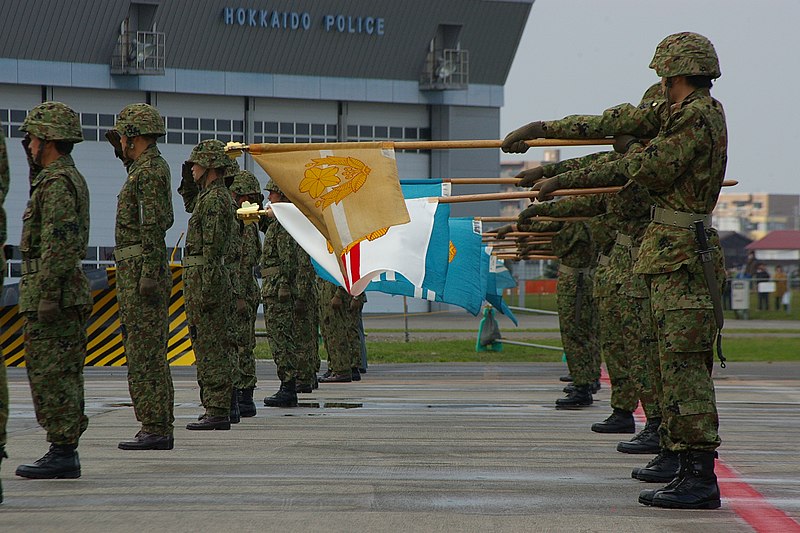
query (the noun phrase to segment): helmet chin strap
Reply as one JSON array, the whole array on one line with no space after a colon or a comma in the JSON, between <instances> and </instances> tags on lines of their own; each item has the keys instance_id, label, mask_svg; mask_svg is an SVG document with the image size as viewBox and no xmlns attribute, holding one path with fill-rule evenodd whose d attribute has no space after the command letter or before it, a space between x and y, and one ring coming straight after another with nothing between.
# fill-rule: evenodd
<instances>
[{"instance_id":1,"label":"helmet chin strap","mask_svg":"<svg viewBox=\"0 0 800 533\"><path fill-rule=\"evenodd\" d=\"M39 166L43 168L42 159L45 143L49 141L41 139L39 145L37 149L37 153L34 156L34 163Z\"/></svg>"}]
</instances>

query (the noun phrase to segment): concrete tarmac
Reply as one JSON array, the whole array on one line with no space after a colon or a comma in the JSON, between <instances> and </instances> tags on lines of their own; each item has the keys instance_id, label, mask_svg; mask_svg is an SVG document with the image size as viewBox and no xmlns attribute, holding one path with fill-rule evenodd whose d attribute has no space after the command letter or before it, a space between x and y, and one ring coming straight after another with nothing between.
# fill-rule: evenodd
<instances>
[{"instance_id":1,"label":"concrete tarmac","mask_svg":"<svg viewBox=\"0 0 800 533\"><path fill-rule=\"evenodd\" d=\"M726 532L753 531L734 508L759 504L745 496L725 497L720 511L679 511L648 508L636 503L639 491L653 486L630 479L630 468L644 465L651 457L616 453L615 444L632 436L594 434L588 427L610 415L608 386L597 393L594 406L580 411L555 411L553 401L562 395L557 377L565 372L562 363L371 365L362 382L323 385L312 394L303 394L298 409L259 408L256 418L244 419L230 431L190 432L184 426L200 413L194 367L174 368L176 408L175 450L134 452L117 450L117 441L132 437L138 428L130 405L124 368L86 368L86 409L91 422L79 445L83 476L76 480L27 480L14 476L16 465L37 460L46 450L45 435L36 423L24 369L9 368L11 403L8 454L1 471L6 502L0 508L0 530L9 532L208 531L413 531ZM734 363L716 380L723 442L719 458L791 519L800 520L800 464L796 452L800 434L800 366L792 363ZM277 390L274 364L259 361L259 400Z\"/></svg>"}]
</instances>

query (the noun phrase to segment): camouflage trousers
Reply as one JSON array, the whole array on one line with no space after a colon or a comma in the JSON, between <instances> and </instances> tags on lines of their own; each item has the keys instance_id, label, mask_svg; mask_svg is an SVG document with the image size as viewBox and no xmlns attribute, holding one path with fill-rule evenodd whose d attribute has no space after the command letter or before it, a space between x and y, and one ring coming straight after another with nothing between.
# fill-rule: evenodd
<instances>
[{"instance_id":1,"label":"camouflage trousers","mask_svg":"<svg viewBox=\"0 0 800 533\"><path fill-rule=\"evenodd\" d=\"M720 445L718 430L719 423L711 371L713 367L713 345L716 335L716 328L711 300L699 262L682 265L677 271L660 274L648 275L650 289L652 313L657 330L659 364L657 370L656 388L661 402L663 418L661 428L663 442L667 442L673 451L713 451ZM718 269L718 282L724 282L724 270Z\"/></svg>"},{"instance_id":2,"label":"camouflage trousers","mask_svg":"<svg viewBox=\"0 0 800 533\"><path fill-rule=\"evenodd\" d=\"M561 271L559 275L557 289L557 304L562 344L565 352L569 371L576 386L585 386L600 377L600 348L597 333L597 310L592 293L593 278L590 274L578 275Z\"/></svg>"},{"instance_id":3,"label":"camouflage trousers","mask_svg":"<svg viewBox=\"0 0 800 533\"><path fill-rule=\"evenodd\" d=\"M333 309L330 304L330 298L322 298L320 306L320 327L324 343L328 356L328 367L334 374L350 374L354 360L360 361L360 342L356 333L354 339L351 314L345 302L340 309Z\"/></svg>"},{"instance_id":4,"label":"camouflage trousers","mask_svg":"<svg viewBox=\"0 0 800 533\"><path fill-rule=\"evenodd\" d=\"M600 340L602 355L605 361L611 383L611 408L634 412L640 401L648 418L661 416L660 408L651 383L652 368L657 362L656 345L648 299L629 297L618 292L613 296L596 297L598 309L600 328Z\"/></svg>"},{"instance_id":5,"label":"camouflage trousers","mask_svg":"<svg viewBox=\"0 0 800 533\"><path fill-rule=\"evenodd\" d=\"M362 363L364 346L362 336L363 330L362 317L362 313L361 309L349 309L349 342L353 343L353 358L351 362L351 368L362 368Z\"/></svg>"},{"instance_id":6,"label":"camouflage trousers","mask_svg":"<svg viewBox=\"0 0 800 533\"><path fill-rule=\"evenodd\" d=\"M91 306L62 309L59 317L53 322L43 323L39 321L36 313L26 313L24 330L25 360L37 421L47 432L47 441L56 444L77 444L81 435L88 428L88 418L84 413L84 392L83 371L87 350L86 321L91 311Z\"/></svg>"},{"instance_id":7,"label":"camouflage trousers","mask_svg":"<svg viewBox=\"0 0 800 533\"><path fill-rule=\"evenodd\" d=\"M120 319L128 371L128 386L136 418L142 425L142 431L159 435L169 436L173 434L173 421L174 389L167 358L169 320L168 309L172 283L168 265L164 263L162 279L163 287L156 304L140 296L138 288L142 261L140 257L120 261L117 265L117 282Z\"/></svg>"},{"instance_id":8,"label":"camouflage trousers","mask_svg":"<svg viewBox=\"0 0 800 533\"><path fill-rule=\"evenodd\" d=\"M205 409L207 414L211 416L227 416L230 411L231 399L233 388L233 364L232 357L234 352L231 334L227 327L228 318L232 312L229 305L220 305L190 318L190 334L197 363L197 378L201 393L201 402Z\"/></svg>"},{"instance_id":9,"label":"camouflage trousers","mask_svg":"<svg viewBox=\"0 0 800 533\"><path fill-rule=\"evenodd\" d=\"M297 379L302 382L313 384L320 366L319 349L319 323L317 311L318 304L316 294L306 296L302 310L296 310L294 316L299 354L298 359Z\"/></svg>"},{"instance_id":10,"label":"camouflage trousers","mask_svg":"<svg viewBox=\"0 0 800 533\"><path fill-rule=\"evenodd\" d=\"M257 381L254 349L256 344L255 325L257 315L258 301L253 302L247 302L244 314L233 313L230 326L235 335L236 345L233 382L235 388L242 389L255 387Z\"/></svg>"},{"instance_id":11,"label":"camouflage trousers","mask_svg":"<svg viewBox=\"0 0 800 533\"><path fill-rule=\"evenodd\" d=\"M300 378L298 370L302 347L298 337L294 322L294 302L290 300L286 302L279 302L275 297L264 297L264 314L267 337L275 364L276 362L278 379L283 383Z\"/></svg>"}]
</instances>

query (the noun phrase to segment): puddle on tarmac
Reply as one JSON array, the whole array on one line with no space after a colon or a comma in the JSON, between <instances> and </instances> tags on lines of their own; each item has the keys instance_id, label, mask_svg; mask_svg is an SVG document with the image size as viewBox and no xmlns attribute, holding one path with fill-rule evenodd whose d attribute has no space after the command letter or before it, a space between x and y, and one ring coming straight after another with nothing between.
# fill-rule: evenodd
<instances>
[{"instance_id":1,"label":"puddle on tarmac","mask_svg":"<svg viewBox=\"0 0 800 533\"><path fill-rule=\"evenodd\" d=\"M323 409L327 408L350 409L362 408L364 403L336 402L298 402L298 407L315 408L319 408Z\"/></svg>"}]
</instances>

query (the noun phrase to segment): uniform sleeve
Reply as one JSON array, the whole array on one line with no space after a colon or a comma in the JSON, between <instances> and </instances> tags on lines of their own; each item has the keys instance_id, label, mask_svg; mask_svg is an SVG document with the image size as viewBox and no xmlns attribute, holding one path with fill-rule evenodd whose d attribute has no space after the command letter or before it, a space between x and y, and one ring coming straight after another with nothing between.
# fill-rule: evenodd
<instances>
[{"instance_id":1,"label":"uniform sleeve","mask_svg":"<svg viewBox=\"0 0 800 533\"><path fill-rule=\"evenodd\" d=\"M166 232L172 225L174 221L170 187L171 181L168 169L147 168L137 178L139 182L139 206L141 225L141 238L143 253L142 277L154 279L158 279L163 268L165 253L165 238Z\"/></svg>"},{"instance_id":2,"label":"uniform sleeve","mask_svg":"<svg viewBox=\"0 0 800 533\"><path fill-rule=\"evenodd\" d=\"M594 163L606 161L617 158L615 152L598 152L581 157L569 159L555 163L544 165L543 169L545 177L552 177L568 171L584 168Z\"/></svg>"},{"instance_id":3,"label":"uniform sleeve","mask_svg":"<svg viewBox=\"0 0 800 533\"><path fill-rule=\"evenodd\" d=\"M700 114L690 107L675 112L670 118L662 134L652 139L644 149L639 149L620 160L620 170L624 176L656 192L664 192L672 189L676 179L685 173L694 160L699 143L697 139L708 135L705 122Z\"/></svg>"},{"instance_id":4,"label":"uniform sleeve","mask_svg":"<svg viewBox=\"0 0 800 533\"><path fill-rule=\"evenodd\" d=\"M58 176L43 183L40 191L42 220L41 242L42 248L39 278L41 290L41 299L57 302L61 300L61 288L66 282L67 278L74 270L85 253L80 233L81 222L77 210L77 204L74 194L66 182L69 178L65 176Z\"/></svg>"},{"instance_id":5,"label":"uniform sleeve","mask_svg":"<svg viewBox=\"0 0 800 533\"><path fill-rule=\"evenodd\" d=\"M277 238L278 242L277 249L279 266L279 270L275 277L275 285L278 289L282 288L291 289L297 278L297 249L299 246L284 228L278 234Z\"/></svg>"},{"instance_id":6,"label":"uniform sleeve","mask_svg":"<svg viewBox=\"0 0 800 533\"><path fill-rule=\"evenodd\" d=\"M660 105L637 107L626 103L608 109L600 115L572 115L559 120L544 122L543 126L549 138L579 139L588 138L601 138L623 134L628 134L646 138L651 138L657 135L661 124Z\"/></svg>"},{"instance_id":7,"label":"uniform sleeve","mask_svg":"<svg viewBox=\"0 0 800 533\"><path fill-rule=\"evenodd\" d=\"M518 229L523 232L557 232L563 227L564 223L555 221L536 221L530 218L529 221L522 224L518 224Z\"/></svg>"},{"instance_id":8,"label":"uniform sleeve","mask_svg":"<svg viewBox=\"0 0 800 533\"><path fill-rule=\"evenodd\" d=\"M605 206L601 195L584 196L567 198L557 201L539 203L536 209L536 214L540 216L563 217L591 217L605 212Z\"/></svg>"},{"instance_id":9,"label":"uniform sleeve","mask_svg":"<svg viewBox=\"0 0 800 533\"><path fill-rule=\"evenodd\" d=\"M568 171L558 175L558 182L561 188L577 188L600 187L617 186L624 185L628 180L624 174L622 168L624 164L620 154L612 153L613 154L601 160L596 161L592 164L585 168Z\"/></svg>"}]
</instances>

